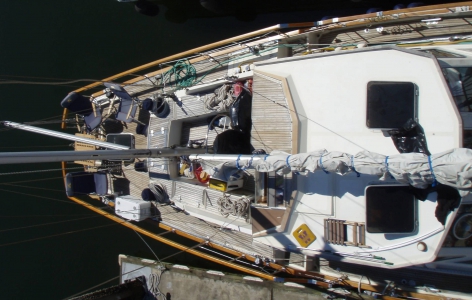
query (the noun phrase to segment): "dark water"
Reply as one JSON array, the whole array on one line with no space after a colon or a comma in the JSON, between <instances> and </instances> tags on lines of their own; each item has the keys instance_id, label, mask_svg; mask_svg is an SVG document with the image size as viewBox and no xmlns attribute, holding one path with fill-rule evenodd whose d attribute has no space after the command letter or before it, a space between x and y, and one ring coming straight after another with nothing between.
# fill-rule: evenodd
<instances>
[{"instance_id":1,"label":"dark water","mask_svg":"<svg viewBox=\"0 0 472 300\"><path fill-rule=\"evenodd\" d=\"M263 15L250 22L241 22L229 17L225 18L192 20L182 24L168 23L163 16L148 18L135 13L131 5L118 3L114 0L46 1L0 1L0 79L41 82L48 80L82 79L100 79L162 57L226 38L279 23L316 20L329 12L315 14L311 12ZM118 275L117 255L121 253L149 258L153 258L152 253L135 233L68 201L65 196L60 171L52 171L22 175L0 175L0 299L60 299L74 294ZM4 84L0 81L0 120L24 122L54 117L59 118L62 112L59 103L66 94L81 85L69 85L65 86ZM25 132L5 131L0 131L0 151L64 150L68 148L69 142ZM0 173L31 170L58 169L60 165L54 164L0 166ZM158 243L146 239L158 256L162 258L177 251ZM187 254L180 254L171 259L175 262L204 265L215 268L215 266L199 261ZM57 129L59 125L48 125L47 128ZM117 284L117 279L108 284Z\"/></svg>"}]
</instances>

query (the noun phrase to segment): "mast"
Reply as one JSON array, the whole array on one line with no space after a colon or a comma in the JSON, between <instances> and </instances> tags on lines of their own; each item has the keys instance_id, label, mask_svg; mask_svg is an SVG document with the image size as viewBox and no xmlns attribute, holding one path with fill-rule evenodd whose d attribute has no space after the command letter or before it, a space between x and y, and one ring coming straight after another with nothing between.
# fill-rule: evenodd
<instances>
[{"instance_id":1,"label":"mast","mask_svg":"<svg viewBox=\"0 0 472 300\"><path fill-rule=\"evenodd\" d=\"M73 141L81 142L101 147L110 149L121 150L125 150L130 148L127 146L95 140L74 135L55 131L24 124L8 121L1 121L0 123L7 127L28 131L41 134Z\"/></svg>"},{"instance_id":2,"label":"mast","mask_svg":"<svg viewBox=\"0 0 472 300\"><path fill-rule=\"evenodd\" d=\"M256 155L222 155L206 154L206 148L177 148L143 149L129 149L129 147L112 143L104 142L78 136L37 127L9 121L1 121L0 123L7 127L18 129L60 138L68 140L81 142L113 150L79 151L51 151L29 152L0 152L0 164L42 163L47 162L77 161L80 160L126 160L136 158L178 157L184 155L189 155L191 159L195 159L252 160L256 160L261 159Z\"/></svg>"},{"instance_id":3,"label":"mast","mask_svg":"<svg viewBox=\"0 0 472 300\"><path fill-rule=\"evenodd\" d=\"M195 154L199 152L204 153L205 149L181 148L162 148L158 149L140 149L118 150L77 151L51 151L29 152L10 152L0 153L0 164L40 163L47 162L76 161L79 160L123 160L135 158L175 157L186 155Z\"/></svg>"}]
</instances>

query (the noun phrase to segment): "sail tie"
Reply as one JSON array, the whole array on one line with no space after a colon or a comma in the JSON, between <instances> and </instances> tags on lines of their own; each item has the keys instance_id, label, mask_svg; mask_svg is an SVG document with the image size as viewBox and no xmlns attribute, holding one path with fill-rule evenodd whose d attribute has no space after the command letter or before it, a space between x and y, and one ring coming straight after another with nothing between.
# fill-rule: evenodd
<instances>
[{"instance_id":1,"label":"sail tie","mask_svg":"<svg viewBox=\"0 0 472 300\"><path fill-rule=\"evenodd\" d=\"M239 161L242 154L238 155L238 156L236 160L236 166L238 170L242 170L244 171L252 166L253 160L256 154L253 154L249 160L248 161L247 165L242 167L240 166Z\"/></svg>"},{"instance_id":2,"label":"sail tie","mask_svg":"<svg viewBox=\"0 0 472 300\"><path fill-rule=\"evenodd\" d=\"M322 170L327 174L329 174L329 172L324 168L322 160L323 155L321 155L319 160L319 164Z\"/></svg>"},{"instance_id":3,"label":"sail tie","mask_svg":"<svg viewBox=\"0 0 472 300\"><path fill-rule=\"evenodd\" d=\"M236 160L236 166L238 170L241 170L242 169L239 164L239 159L240 161L241 154L239 155L238 156Z\"/></svg>"},{"instance_id":4,"label":"sail tie","mask_svg":"<svg viewBox=\"0 0 472 300\"><path fill-rule=\"evenodd\" d=\"M289 168L290 166L289 159L291 156L292 155L288 155L286 159L286 164Z\"/></svg>"},{"instance_id":5,"label":"sail tie","mask_svg":"<svg viewBox=\"0 0 472 300\"><path fill-rule=\"evenodd\" d=\"M388 162L389 156L386 156L385 160L386 172L389 173L392 179L395 179L395 177L391 174L389 170L389 166Z\"/></svg>"},{"instance_id":6,"label":"sail tie","mask_svg":"<svg viewBox=\"0 0 472 300\"><path fill-rule=\"evenodd\" d=\"M428 156L428 161L432 177L433 177L433 180L432 187L435 187L437 184L436 176L435 175L433 169L431 158L431 156Z\"/></svg>"},{"instance_id":7,"label":"sail tie","mask_svg":"<svg viewBox=\"0 0 472 300\"><path fill-rule=\"evenodd\" d=\"M361 174L358 172L356 170L354 166L354 155L351 155L351 168L357 175L357 177L360 177Z\"/></svg>"}]
</instances>

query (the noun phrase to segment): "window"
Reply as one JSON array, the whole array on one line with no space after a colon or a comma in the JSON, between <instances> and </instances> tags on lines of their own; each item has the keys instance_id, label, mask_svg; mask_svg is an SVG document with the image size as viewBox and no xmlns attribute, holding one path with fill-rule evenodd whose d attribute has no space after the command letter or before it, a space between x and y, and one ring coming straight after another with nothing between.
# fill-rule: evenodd
<instances>
[{"instance_id":1,"label":"window","mask_svg":"<svg viewBox=\"0 0 472 300\"><path fill-rule=\"evenodd\" d=\"M387 186L368 186L366 189L366 225L368 233L410 233L414 231L415 227L415 208L416 200L413 194L409 192L409 186L403 186L399 185Z\"/></svg>"},{"instance_id":2,"label":"window","mask_svg":"<svg viewBox=\"0 0 472 300\"><path fill-rule=\"evenodd\" d=\"M367 88L367 117L366 124L368 128L379 129L400 129L410 118L416 121L416 101L417 89L415 84L410 82L377 82L373 81L368 83Z\"/></svg>"},{"instance_id":3,"label":"window","mask_svg":"<svg viewBox=\"0 0 472 300\"><path fill-rule=\"evenodd\" d=\"M442 68L443 74L447 82L451 93L456 103L457 107L460 111L467 112L472 111L472 103L471 99L472 93L472 67L452 67L448 68Z\"/></svg>"}]
</instances>

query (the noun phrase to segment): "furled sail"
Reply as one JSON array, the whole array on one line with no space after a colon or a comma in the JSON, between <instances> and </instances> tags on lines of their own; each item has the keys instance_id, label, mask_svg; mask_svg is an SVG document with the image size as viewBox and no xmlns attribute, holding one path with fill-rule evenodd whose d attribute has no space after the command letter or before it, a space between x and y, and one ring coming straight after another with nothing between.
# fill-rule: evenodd
<instances>
[{"instance_id":1,"label":"furled sail","mask_svg":"<svg viewBox=\"0 0 472 300\"><path fill-rule=\"evenodd\" d=\"M324 149L311 152L291 155L280 151L274 151L269 155L258 155L251 158L239 158L235 161L230 162L214 167L210 174L217 174L223 171L228 175L228 169L242 169L253 168L260 172L286 172L290 171L299 173L320 171L337 173L343 175L353 172L360 174L377 175L384 179L389 174L400 183L408 184L414 187L424 189L439 183L456 188L462 196L467 195L472 187L472 149L458 148L429 156L421 153L410 153L396 154L388 156L367 151L363 151L353 155L347 153L334 151L330 152Z\"/></svg>"}]
</instances>

